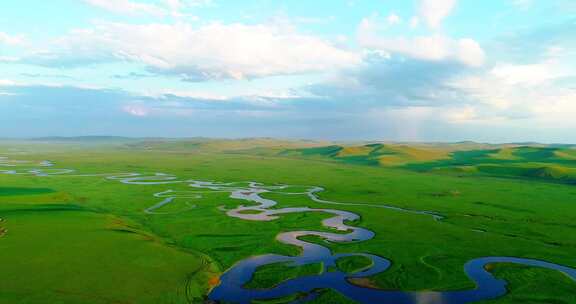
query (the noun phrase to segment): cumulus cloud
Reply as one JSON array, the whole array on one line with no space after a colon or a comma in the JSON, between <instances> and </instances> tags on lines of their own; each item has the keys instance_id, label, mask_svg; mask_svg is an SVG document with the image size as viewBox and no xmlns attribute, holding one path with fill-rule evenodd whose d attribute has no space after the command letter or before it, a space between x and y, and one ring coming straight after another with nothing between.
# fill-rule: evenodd
<instances>
[{"instance_id":1,"label":"cumulus cloud","mask_svg":"<svg viewBox=\"0 0 576 304\"><path fill-rule=\"evenodd\" d=\"M420 24L420 20L417 16L413 16L410 20L409 24L412 29L413 29L417 28Z\"/></svg>"},{"instance_id":2,"label":"cumulus cloud","mask_svg":"<svg viewBox=\"0 0 576 304\"><path fill-rule=\"evenodd\" d=\"M450 15L457 4L457 0L420 0L418 6L418 13L421 18L429 28L435 29L439 27L444 19Z\"/></svg>"},{"instance_id":3,"label":"cumulus cloud","mask_svg":"<svg viewBox=\"0 0 576 304\"><path fill-rule=\"evenodd\" d=\"M407 37L391 37L383 36L364 25L361 24L358 37L361 46L368 49L377 50L409 57L411 58L434 61L456 61L471 66L477 67L483 65L485 58L485 52L478 42L470 38L454 39L444 35L439 34L435 34L427 36Z\"/></svg>"},{"instance_id":4,"label":"cumulus cloud","mask_svg":"<svg viewBox=\"0 0 576 304\"><path fill-rule=\"evenodd\" d=\"M122 108L123 111L129 114L134 116L143 117L148 116L149 112L149 109L143 106L139 105L130 104L128 105L124 105Z\"/></svg>"},{"instance_id":5,"label":"cumulus cloud","mask_svg":"<svg viewBox=\"0 0 576 304\"><path fill-rule=\"evenodd\" d=\"M9 80L4 79L0 79L0 86L11 86L16 85L16 82Z\"/></svg>"},{"instance_id":6,"label":"cumulus cloud","mask_svg":"<svg viewBox=\"0 0 576 304\"><path fill-rule=\"evenodd\" d=\"M285 27L273 25L253 25L212 23L198 28L186 23L166 24L152 24L140 25L113 23L100 23L95 28L77 30L58 40L52 48L35 54L23 60L27 62L48 66L61 67L119 61L142 63L150 72L177 76L189 81L201 81L211 79L235 79L254 78L278 75L320 72L351 66L359 63L361 59L357 54L338 47L329 42L314 36L301 34Z\"/></svg>"},{"instance_id":7,"label":"cumulus cloud","mask_svg":"<svg viewBox=\"0 0 576 304\"><path fill-rule=\"evenodd\" d=\"M520 64L515 64L505 63L499 64L490 70L490 75L496 78L503 83L509 85L540 85L552 80L568 76L572 74L569 69L558 62L550 61L545 61L540 63Z\"/></svg>"},{"instance_id":8,"label":"cumulus cloud","mask_svg":"<svg viewBox=\"0 0 576 304\"><path fill-rule=\"evenodd\" d=\"M392 55L398 55L418 60L441 61L452 61L461 63L469 66L478 67L484 64L486 56L484 50L476 40L469 38L453 38L439 32L434 32L430 34L417 36L409 35L392 36L389 31L390 26L399 24L402 20L394 13L383 19L377 12L373 14L361 20L357 30L357 39L360 46L369 50ZM456 1L428 1L424 0L420 3L421 17L415 16L410 19L408 26L413 29L418 27L421 19L425 20L434 19L437 24L442 18L437 16L446 16L454 5ZM421 11L425 11L436 17L425 16Z\"/></svg>"},{"instance_id":9,"label":"cumulus cloud","mask_svg":"<svg viewBox=\"0 0 576 304\"><path fill-rule=\"evenodd\" d=\"M402 23L402 18L394 13L392 13L385 17L381 16L380 14L375 12L369 16L362 19L359 25L358 30L359 34L366 33L373 33L380 32L384 31L388 29L392 26Z\"/></svg>"},{"instance_id":10,"label":"cumulus cloud","mask_svg":"<svg viewBox=\"0 0 576 304\"><path fill-rule=\"evenodd\" d=\"M2 32L0 32L0 44L3 44L11 46L20 45L24 43L24 38L21 36L10 35L6 33Z\"/></svg>"},{"instance_id":11,"label":"cumulus cloud","mask_svg":"<svg viewBox=\"0 0 576 304\"><path fill-rule=\"evenodd\" d=\"M520 64L500 63L484 71L463 76L451 80L447 85L459 91L466 98L473 101L475 106L482 108L484 113L492 116L496 115L510 119L519 118L531 118L541 120L547 120L552 116L576 115L576 74L569 67L565 67L561 62L548 58L539 63L527 64ZM555 123L568 121L565 119L558 119ZM572 86L566 84L572 82Z\"/></svg>"},{"instance_id":12,"label":"cumulus cloud","mask_svg":"<svg viewBox=\"0 0 576 304\"><path fill-rule=\"evenodd\" d=\"M395 25L401 23L402 21L402 19L397 15L393 13L386 17L387 22L391 25Z\"/></svg>"},{"instance_id":13,"label":"cumulus cloud","mask_svg":"<svg viewBox=\"0 0 576 304\"><path fill-rule=\"evenodd\" d=\"M0 63L11 63L18 62L20 59L18 57L6 56L0 56Z\"/></svg>"},{"instance_id":14,"label":"cumulus cloud","mask_svg":"<svg viewBox=\"0 0 576 304\"><path fill-rule=\"evenodd\" d=\"M480 67L473 64L469 64L453 55L446 60L445 56L429 57L418 54L406 58L391 56L377 52L372 54L360 68L347 70L331 81L311 86L309 90L319 98L329 100L340 108L352 112L359 107L364 111L383 113L381 117L408 117L413 120L426 121L428 126L434 123L489 126L507 128L521 121L523 126L540 124L552 127L569 126L576 127L576 121L567 117L576 115L576 75L574 67L566 62L571 53L557 48L550 48L538 62L528 63L501 62Z\"/></svg>"}]
</instances>

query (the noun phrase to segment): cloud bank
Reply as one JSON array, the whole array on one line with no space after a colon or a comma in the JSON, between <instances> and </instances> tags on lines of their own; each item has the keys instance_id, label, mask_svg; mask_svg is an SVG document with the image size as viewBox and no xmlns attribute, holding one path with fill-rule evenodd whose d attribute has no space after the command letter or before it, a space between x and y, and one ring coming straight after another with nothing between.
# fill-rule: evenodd
<instances>
[{"instance_id":1,"label":"cloud bank","mask_svg":"<svg viewBox=\"0 0 576 304\"><path fill-rule=\"evenodd\" d=\"M312 36L298 33L292 29L288 29L275 25L255 25L214 23L199 27L184 23L168 24L152 24L138 25L115 23L102 23L94 28L78 30L56 41L51 48L24 58L24 62L53 67L69 67L112 62L132 62L144 65L148 71L160 74L176 76L188 81L199 81L219 79L235 79L256 78L279 75L321 72L348 67L360 63L360 56L325 40Z\"/></svg>"}]
</instances>

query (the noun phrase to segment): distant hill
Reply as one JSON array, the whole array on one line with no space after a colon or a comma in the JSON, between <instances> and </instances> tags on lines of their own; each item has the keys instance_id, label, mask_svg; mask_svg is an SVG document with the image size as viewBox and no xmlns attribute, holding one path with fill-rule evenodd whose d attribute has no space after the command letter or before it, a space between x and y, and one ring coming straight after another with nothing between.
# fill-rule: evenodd
<instances>
[{"instance_id":1,"label":"distant hill","mask_svg":"<svg viewBox=\"0 0 576 304\"><path fill-rule=\"evenodd\" d=\"M373 165L390 166L399 166L416 162L426 162L446 159L450 159L450 154L455 151L469 150L489 147L485 144L471 143L465 143L446 144L426 143L405 144L401 143L372 143L360 145L333 145L322 147L295 149L288 149L282 152L280 155L296 157L321 157L351 163L361 163Z\"/></svg>"},{"instance_id":2,"label":"distant hill","mask_svg":"<svg viewBox=\"0 0 576 304\"><path fill-rule=\"evenodd\" d=\"M30 141L43 142L76 142L80 143L85 142L92 142L90 143L99 142L125 142L136 141L140 141L143 139L126 137L116 136L88 136L68 137L64 137L54 136L52 137L43 137L31 138Z\"/></svg>"},{"instance_id":3,"label":"distant hill","mask_svg":"<svg viewBox=\"0 0 576 304\"><path fill-rule=\"evenodd\" d=\"M113 145L116 149L131 150L141 150L157 152L194 153L221 153L286 158L300 158L314 160L340 162L349 164L379 167L391 167L435 174L480 175L514 178L532 179L576 184L576 146L565 144L513 143L507 144L491 144L466 141L454 143L412 143L390 142L340 142L305 140L294 140L269 138L215 139L198 137L192 138L136 138L112 136L81 136L79 137L43 137L26 140L33 143L51 143L83 146L104 145Z\"/></svg>"},{"instance_id":4,"label":"distant hill","mask_svg":"<svg viewBox=\"0 0 576 304\"><path fill-rule=\"evenodd\" d=\"M435 143L410 144L388 143L374 143L358 145L331 145L319 147L287 149L279 153L280 156L326 160L363 165L400 168L423 172L442 174L471 175L483 175L514 178L536 179L541 180L576 184L576 149L575 145L515 144L484 144L468 142L439 144Z\"/></svg>"},{"instance_id":5,"label":"distant hill","mask_svg":"<svg viewBox=\"0 0 576 304\"><path fill-rule=\"evenodd\" d=\"M224 139L191 138L189 139L149 139L127 144L126 147L132 149L141 149L161 151L169 151L208 152L218 152L237 153L267 155L274 155L286 149L293 148L302 148L322 146L328 143L323 141L297 140L290 140L267 138Z\"/></svg>"}]
</instances>

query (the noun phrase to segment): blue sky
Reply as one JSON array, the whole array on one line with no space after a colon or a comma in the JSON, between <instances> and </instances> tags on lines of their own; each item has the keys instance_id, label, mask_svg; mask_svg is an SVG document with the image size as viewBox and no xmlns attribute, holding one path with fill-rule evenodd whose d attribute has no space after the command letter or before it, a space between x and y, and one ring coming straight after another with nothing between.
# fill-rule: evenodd
<instances>
[{"instance_id":1,"label":"blue sky","mask_svg":"<svg viewBox=\"0 0 576 304\"><path fill-rule=\"evenodd\" d=\"M354 140L449 141L470 140L494 142L527 141L576 143L576 3L572 0L316 0L245 0L4 0L0 5L0 137L69 136L85 135L246 137L269 136L273 137Z\"/></svg>"}]
</instances>

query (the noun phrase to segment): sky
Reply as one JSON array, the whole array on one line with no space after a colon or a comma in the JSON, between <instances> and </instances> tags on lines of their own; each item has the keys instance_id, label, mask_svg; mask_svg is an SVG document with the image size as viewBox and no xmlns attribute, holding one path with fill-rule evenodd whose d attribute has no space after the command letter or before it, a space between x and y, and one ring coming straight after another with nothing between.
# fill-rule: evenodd
<instances>
[{"instance_id":1,"label":"sky","mask_svg":"<svg viewBox=\"0 0 576 304\"><path fill-rule=\"evenodd\" d=\"M451 141L576 143L576 0L165 0L1 0L0 5L0 137L25 137L111 135L141 137L266 137L344 140L420 141Z\"/></svg>"}]
</instances>

